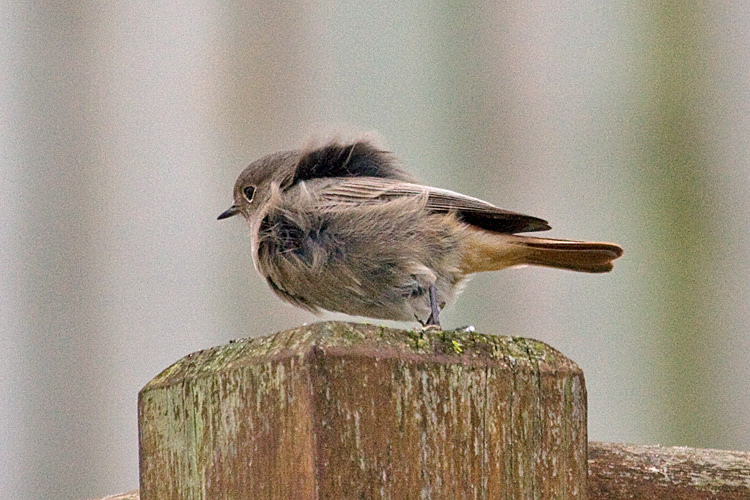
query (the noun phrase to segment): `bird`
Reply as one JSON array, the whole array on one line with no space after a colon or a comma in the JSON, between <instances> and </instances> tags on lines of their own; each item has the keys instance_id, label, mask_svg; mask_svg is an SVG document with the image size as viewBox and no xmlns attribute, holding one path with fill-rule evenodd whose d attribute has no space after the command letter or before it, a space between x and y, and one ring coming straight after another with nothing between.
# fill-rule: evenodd
<instances>
[{"instance_id":1,"label":"bird","mask_svg":"<svg viewBox=\"0 0 750 500\"><path fill-rule=\"evenodd\" d=\"M218 216L219 221L240 214L249 226L253 265L277 296L294 305L316 313L325 310L378 319L419 322L424 327L440 327L439 312L460 293L468 277L476 273L530 265L593 273L609 272L624 249L612 243L551 239L518 234L551 229L546 220L496 207L491 203L452 191L421 184L401 168L394 155L365 138L350 141L332 140L321 145L273 153L254 161L241 172L234 186L232 205Z\"/></svg>"}]
</instances>

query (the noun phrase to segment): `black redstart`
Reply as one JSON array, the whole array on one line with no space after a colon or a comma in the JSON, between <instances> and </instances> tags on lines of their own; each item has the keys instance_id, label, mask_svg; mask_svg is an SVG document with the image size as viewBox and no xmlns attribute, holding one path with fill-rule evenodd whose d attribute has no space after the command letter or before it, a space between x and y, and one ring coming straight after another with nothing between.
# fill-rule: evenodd
<instances>
[{"instance_id":1,"label":"black redstart","mask_svg":"<svg viewBox=\"0 0 750 500\"><path fill-rule=\"evenodd\" d=\"M223 219L240 213L249 223L254 265L277 295L293 304L314 312L322 309L375 318L418 321L424 325L439 325L438 312L459 292L466 277L472 273L498 270L527 264L595 273L611 271L613 261L622 255L622 248L616 244L539 238L515 234L551 229L543 219L503 210L476 198L419 184L396 166L392 155L363 140L344 143L333 142L321 147L273 153L252 163L239 175L234 188L234 204L217 218Z\"/></svg>"}]
</instances>

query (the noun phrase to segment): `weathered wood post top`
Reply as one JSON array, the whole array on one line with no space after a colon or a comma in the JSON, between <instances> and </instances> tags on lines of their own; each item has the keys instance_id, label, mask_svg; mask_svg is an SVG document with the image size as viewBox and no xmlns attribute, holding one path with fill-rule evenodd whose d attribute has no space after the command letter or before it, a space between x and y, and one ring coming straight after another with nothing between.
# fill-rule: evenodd
<instances>
[{"instance_id":1,"label":"weathered wood post top","mask_svg":"<svg viewBox=\"0 0 750 500\"><path fill-rule=\"evenodd\" d=\"M582 371L563 355L539 341L458 331L400 330L364 324L328 322L305 326L266 337L242 340L186 356L153 379L139 394L141 499L348 498L480 498L485 499L586 498L586 393Z\"/></svg>"}]
</instances>

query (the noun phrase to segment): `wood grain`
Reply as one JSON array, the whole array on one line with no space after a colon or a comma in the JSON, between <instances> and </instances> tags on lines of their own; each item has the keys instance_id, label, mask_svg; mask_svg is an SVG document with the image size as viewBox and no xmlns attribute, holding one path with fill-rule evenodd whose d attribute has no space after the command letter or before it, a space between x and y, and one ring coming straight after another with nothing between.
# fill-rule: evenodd
<instances>
[{"instance_id":1,"label":"wood grain","mask_svg":"<svg viewBox=\"0 0 750 500\"><path fill-rule=\"evenodd\" d=\"M139 401L142 499L295 498L501 498L583 498L586 493L586 395L582 372L575 364L550 347L533 340L459 332L395 330L371 325L332 322L315 324L261 338L240 341L187 356L160 374L141 391Z\"/></svg>"}]
</instances>

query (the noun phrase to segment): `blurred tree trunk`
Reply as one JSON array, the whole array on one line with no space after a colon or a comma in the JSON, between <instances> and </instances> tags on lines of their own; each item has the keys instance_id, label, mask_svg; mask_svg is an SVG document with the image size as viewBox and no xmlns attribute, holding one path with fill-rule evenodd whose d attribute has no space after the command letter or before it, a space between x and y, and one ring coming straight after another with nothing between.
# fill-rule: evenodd
<instances>
[{"instance_id":1,"label":"blurred tree trunk","mask_svg":"<svg viewBox=\"0 0 750 500\"><path fill-rule=\"evenodd\" d=\"M708 318L712 297L707 293L711 278L706 273L715 246L710 236L713 223L709 209L712 201L709 171L701 129L701 105L706 65L706 53L702 46L705 20L698 10L706 7L686 2L655 2L653 13L653 37L645 49L650 51L645 93L650 96L643 122L643 151L641 171L645 231L650 234L650 266L642 270L648 277L654 330L650 349L655 370L653 380L660 380L653 409L653 432L670 444L706 446L715 441L710 431L720 426L707 424L721 419L711 395L715 389L711 384L708 340L713 332Z\"/></svg>"}]
</instances>

